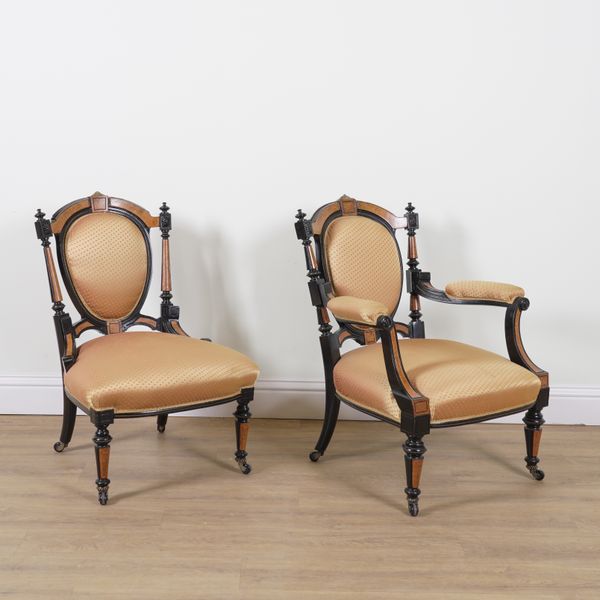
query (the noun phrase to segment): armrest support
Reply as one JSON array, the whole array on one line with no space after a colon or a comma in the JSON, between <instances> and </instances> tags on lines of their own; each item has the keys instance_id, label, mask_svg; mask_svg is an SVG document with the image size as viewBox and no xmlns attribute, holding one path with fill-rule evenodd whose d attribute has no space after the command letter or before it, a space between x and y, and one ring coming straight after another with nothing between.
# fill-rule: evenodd
<instances>
[{"instance_id":1,"label":"armrest support","mask_svg":"<svg viewBox=\"0 0 600 600\"><path fill-rule=\"evenodd\" d=\"M401 430L411 435L423 435L429 432L430 422L430 415L429 400L425 397L412 385L404 368L401 356L395 325L390 316L380 316L377 322L377 328L380 333L385 364L389 383L394 397L397 402L401 412Z\"/></svg>"},{"instance_id":2,"label":"armrest support","mask_svg":"<svg viewBox=\"0 0 600 600\"><path fill-rule=\"evenodd\" d=\"M388 308L380 302L348 296L339 296L329 299L327 307L339 321L354 324L367 325L376 329L381 338L382 348L388 379L392 393L398 404L401 411L401 428L406 432L412 434L419 431L422 435L428 432L430 419L429 402L411 383L404 368L401 357L397 334L397 328L403 324L396 324L388 314Z\"/></svg>"},{"instance_id":3,"label":"armrest support","mask_svg":"<svg viewBox=\"0 0 600 600\"><path fill-rule=\"evenodd\" d=\"M528 298L517 298L509 307L506 312L505 321L505 335L508 353L511 361L525 368L534 373L540 378L541 382L542 390L546 389L545 396L546 404L548 394L549 380L548 373L536 365L530 358L525 350L521 335L520 322L522 312L528 309L530 304Z\"/></svg>"},{"instance_id":4,"label":"armrest support","mask_svg":"<svg viewBox=\"0 0 600 600\"><path fill-rule=\"evenodd\" d=\"M329 299L327 307L339 321L354 324L367 325L376 329L381 338L382 348L388 379L392 393L401 411L401 429L407 433L414 434L418 432L422 434L428 433L430 420L429 401L412 385L404 368L401 357L397 334L403 324L396 324L388 314L388 308L380 302L348 296L339 296Z\"/></svg>"},{"instance_id":5,"label":"armrest support","mask_svg":"<svg viewBox=\"0 0 600 600\"><path fill-rule=\"evenodd\" d=\"M378 318L383 315L387 315L388 311L387 307L383 304L376 301L348 296L338 296L330 299L327 303L327 308L331 311L338 321L354 323L376 327Z\"/></svg>"}]
</instances>

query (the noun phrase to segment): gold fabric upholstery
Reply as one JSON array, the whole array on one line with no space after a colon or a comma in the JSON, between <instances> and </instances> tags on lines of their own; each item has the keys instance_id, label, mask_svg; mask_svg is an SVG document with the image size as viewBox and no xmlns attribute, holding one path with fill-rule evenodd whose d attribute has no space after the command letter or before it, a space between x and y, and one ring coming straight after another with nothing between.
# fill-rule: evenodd
<instances>
[{"instance_id":1,"label":"gold fabric upholstery","mask_svg":"<svg viewBox=\"0 0 600 600\"><path fill-rule=\"evenodd\" d=\"M540 380L536 375L498 355L472 346L447 340L425 339L399 340L402 361L410 381L423 395L429 398L432 423L442 423L472 419L503 412L533 404L540 389ZM400 421L399 408L391 392L385 366L381 344L377 343L350 351L343 355L334 368L334 380L337 393L351 402L394 420Z\"/></svg>"},{"instance_id":2,"label":"gold fabric upholstery","mask_svg":"<svg viewBox=\"0 0 600 600\"><path fill-rule=\"evenodd\" d=\"M461 299L482 299L495 300L511 304L516 298L525 296L525 292L523 288L510 284L486 281L475 281L462 280L449 283L445 289L447 295L454 298Z\"/></svg>"},{"instance_id":3,"label":"gold fabric upholstery","mask_svg":"<svg viewBox=\"0 0 600 600\"><path fill-rule=\"evenodd\" d=\"M400 297L402 285L402 273L400 257L394 236L382 225L372 219L361 216L344 216L336 219L327 227L324 238L324 252L329 276L336 296L349 296L368 299L385 304L387 314L393 314Z\"/></svg>"},{"instance_id":4,"label":"gold fabric upholstery","mask_svg":"<svg viewBox=\"0 0 600 600\"><path fill-rule=\"evenodd\" d=\"M386 306L379 302L346 296L337 296L328 301L327 307L339 321L350 321L375 326L379 316L388 314Z\"/></svg>"},{"instance_id":5,"label":"gold fabric upholstery","mask_svg":"<svg viewBox=\"0 0 600 600\"><path fill-rule=\"evenodd\" d=\"M142 232L131 220L119 214L108 212L97 212L85 215L76 220L66 233L64 251L68 271L76 291L84 305L91 314L103 320L119 320L129 315L134 310L142 295L149 268L145 240Z\"/></svg>"},{"instance_id":6,"label":"gold fabric upholstery","mask_svg":"<svg viewBox=\"0 0 600 600\"><path fill-rule=\"evenodd\" d=\"M113 408L116 412L140 412L195 404L235 396L244 388L253 387L260 371L253 362L241 353L215 343L172 334L152 332L127 332L94 339L81 345L76 363L65 375L64 380L67 393L84 405L97 410Z\"/></svg>"}]
</instances>

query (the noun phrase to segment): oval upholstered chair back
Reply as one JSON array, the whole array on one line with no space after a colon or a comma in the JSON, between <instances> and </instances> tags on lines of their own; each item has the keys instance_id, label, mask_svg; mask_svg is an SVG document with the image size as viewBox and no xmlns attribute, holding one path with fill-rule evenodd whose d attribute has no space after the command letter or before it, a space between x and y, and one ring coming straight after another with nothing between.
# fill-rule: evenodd
<instances>
[{"instance_id":1,"label":"oval upholstered chair back","mask_svg":"<svg viewBox=\"0 0 600 600\"><path fill-rule=\"evenodd\" d=\"M335 296L349 296L381 302L388 308L390 315L395 313L401 297L403 282L402 261L400 251L394 233L394 216L378 206L359 201L343 199L323 207L313 218L313 224L321 266L325 277L330 282ZM328 213L325 219L318 213Z\"/></svg>"},{"instance_id":2,"label":"oval upholstered chair back","mask_svg":"<svg viewBox=\"0 0 600 600\"><path fill-rule=\"evenodd\" d=\"M149 228L157 225L157 219L140 206L125 200L95 194L90 197L70 203L57 211L52 217L52 226L57 242L59 267L72 302L83 317L95 325L102 325L110 332L123 330L128 323L137 317L146 297L151 276L151 253L149 239Z\"/></svg>"},{"instance_id":3,"label":"oval upholstered chair back","mask_svg":"<svg viewBox=\"0 0 600 600\"><path fill-rule=\"evenodd\" d=\"M99 319L106 320L122 320L133 312L142 298L149 270L148 252L144 235L138 226L129 218L117 213L108 212L87 213L74 221L64 234L63 263L75 293L90 314Z\"/></svg>"}]
</instances>

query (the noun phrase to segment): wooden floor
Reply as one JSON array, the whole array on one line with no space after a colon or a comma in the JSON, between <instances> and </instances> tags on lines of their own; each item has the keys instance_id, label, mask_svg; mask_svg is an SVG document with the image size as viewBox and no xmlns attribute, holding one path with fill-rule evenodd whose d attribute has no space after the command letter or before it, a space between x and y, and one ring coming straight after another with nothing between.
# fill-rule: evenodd
<instances>
[{"instance_id":1,"label":"wooden floor","mask_svg":"<svg viewBox=\"0 0 600 600\"><path fill-rule=\"evenodd\" d=\"M232 460L234 445L233 423L229 419L171 418L164 435L157 434L153 419L121 421L112 426L111 485L109 505L97 504L91 423L80 416L72 445L60 455L51 450L61 423L57 417L0 416L0 598L47 599L258 599L455 599L504 598L543 599L600 598L600 428L546 426L542 440L543 483L532 480L525 470L522 427L511 425L482 425L435 431L425 439L428 448L422 479L421 514L417 519L407 516L400 433L393 427L375 422L340 422L328 454L316 465L306 459L321 426L317 421L254 420L249 445L253 474L243 477Z\"/></svg>"}]
</instances>

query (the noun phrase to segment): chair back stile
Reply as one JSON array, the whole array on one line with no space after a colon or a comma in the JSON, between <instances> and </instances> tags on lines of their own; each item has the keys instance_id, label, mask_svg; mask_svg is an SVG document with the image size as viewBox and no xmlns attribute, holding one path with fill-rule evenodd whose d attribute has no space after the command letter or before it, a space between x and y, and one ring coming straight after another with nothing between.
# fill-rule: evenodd
<instances>
[{"instance_id":1,"label":"chair back stile","mask_svg":"<svg viewBox=\"0 0 600 600\"><path fill-rule=\"evenodd\" d=\"M410 201L407 206L405 215L408 240L408 258L407 285L410 296L410 311L409 316L411 320L409 326L409 336L412 338L425 338L425 332L424 324L421 318L422 316L420 298L418 293L412 283L418 278L419 271L418 267L419 263L416 241L416 231L419 227L419 217L418 213L414 212L414 207Z\"/></svg>"},{"instance_id":2,"label":"chair back stile","mask_svg":"<svg viewBox=\"0 0 600 600\"><path fill-rule=\"evenodd\" d=\"M160 209L159 221L158 225L161 231L162 243L161 276L161 311L160 328L164 331L173 320L178 320L180 316L179 307L172 304L172 287L171 274L170 251L170 231L172 227L171 215L167 205L164 201Z\"/></svg>"},{"instance_id":3,"label":"chair back stile","mask_svg":"<svg viewBox=\"0 0 600 600\"><path fill-rule=\"evenodd\" d=\"M52 228L50 220L45 219L45 213L38 209L35 215L36 220L35 225L37 236L43 248L44 256L54 314L53 318L55 327L61 365L63 374L75 363L76 355L75 334L70 315L64 312L63 297L51 247Z\"/></svg>"}]
</instances>

